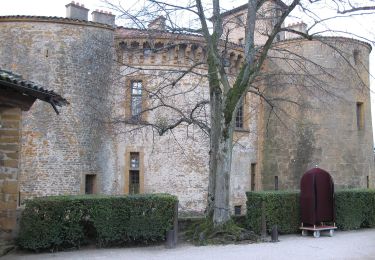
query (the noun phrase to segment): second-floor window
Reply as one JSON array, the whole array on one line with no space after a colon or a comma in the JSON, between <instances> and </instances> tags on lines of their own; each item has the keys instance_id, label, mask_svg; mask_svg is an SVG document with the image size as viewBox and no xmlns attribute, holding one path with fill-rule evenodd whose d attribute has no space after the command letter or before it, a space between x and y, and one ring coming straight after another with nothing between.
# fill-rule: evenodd
<instances>
[{"instance_id":1,"label":"second-floor window","mask_svg":"<svg viewBox=\"0 0 375 260\"><path fill-rule=\"evenodd\" d=\"M241 129L244 127L244 118L243 103L244 102L240 101L239 107L237 112L235 120L236 120L235 123L235 127Z\"/></svg>"},{"instance_id":2,"label":"second-floor window","mask_svg":"<svg viewBox=\"0 0 375 260\"><path fill-rule=\"evenodd\" d=\"M137 119L139 118L142 111L142 81L131 81L131 114L132 118L136 118Z\"/></svg>"}]
</instances>

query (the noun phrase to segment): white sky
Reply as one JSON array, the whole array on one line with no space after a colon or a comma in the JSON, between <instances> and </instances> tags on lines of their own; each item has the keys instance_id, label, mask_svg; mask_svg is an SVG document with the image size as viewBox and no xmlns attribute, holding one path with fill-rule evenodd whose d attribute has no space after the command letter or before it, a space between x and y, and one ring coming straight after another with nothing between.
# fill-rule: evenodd
<instances>
[{"instance_id":1,"label":"white sky","mask_svg":"<svg viewBox=\"0 0 375 260\"><path fill-rule=\"evenodd\" d=\"M72 1L66 0L1 0L0 5L0 16L11 15L25 15L48 16L52 16L65 17L66 14L65 5ZM365 19L359 16L348 19L337 19L332 25L342 31L349 31L370 38L375 42L375 35L374 31L375 19L375 14ZM90 9L89 16L90 20L90 13L96 9L107 11L111 11L102 0L80 0L79 3L83 4L86 8ZM225 7L229 9L240 5L246 3L246 0L222 0L221 2L225 4ZM370 73L375 76L375 46L373 46L374 49L370 56ZM373 130L375 125L375 94L372 92L371 102L372 101L372 114ZM123 5L127 5L132 3L136 0L121 0ZM371 76L371 88L375 90L375 81L373 76ZM119 2L120 0L112 0L113 4ZM319 15L323 13L319 11Z\"/></svg>"}]
</instances>

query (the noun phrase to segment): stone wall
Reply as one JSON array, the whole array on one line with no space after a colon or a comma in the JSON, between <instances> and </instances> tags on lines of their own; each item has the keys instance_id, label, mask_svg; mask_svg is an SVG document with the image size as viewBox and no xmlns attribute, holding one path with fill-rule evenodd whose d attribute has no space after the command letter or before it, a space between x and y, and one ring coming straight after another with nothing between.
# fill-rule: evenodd
<instances>
[{"instance_id":1,"label":"stone wall","mask_svg":"<svg viewBox=\"0 0 375 260\"><path fill-rule=\"evenodd\" d=\"M276 45L279 51L271 51L271 55L275 59L269 59L267 65L268 71L267 84L265 91L275 107L272 113L269 105L264 105L264 117L270 119L263 122L262 173L262 189L275 189L275 179L277 175L279 189L299 189L299 181L304 172L313 167L317 166L326 170L332 175L337 188L363 188L374 185L374 175L373 144L370 103L369 77L368 72L370 47L358 41L342 38L321 38L313 41L299 40L281 42ZM362 104L362 126L357 126L357 103Z\"/></svg>"},{"instance_id":2,"label":"stone wall","mask_svg":"<svg viewBox=\"0 0 375 260\"><path fill-rule=\"evenodd\" d=\"M258 11L257 14L257 18L255 26L254 39L255 45L263 45L266 41L273 28L273 25L277 22L277 18L280 14L280 7L273 1L266 1ZM224 30L223 39L224 39L228 36L229 41L238 44L243 45L245 42L245 34L247 19L247 7L244 7L235 12L231 12L223 17Z\"/></svg>"},{"instance_id":3,"label":"stone wall","mask_svg":"<svg viewBox=\"0 0 375 260\"><path fill-rule=\"evenodd\" d=\"M58 18L10 17L1 17L0 22L0 33L2 37L0 48L0 67L11 70L47 88L55 91L67 99L71 104L61 109L61 114L57 116L50 105L40 101L36 101L31 110L23 114L22 127L20 174L20 184L21 200L28 197L63 194L79 194L84 192L84 174L96 174L100 191L104 193L111 193L113 188L112 177L115 171L115 166L111 155L113 143L103 122L109 116L111 105L110 101L112 80L113 43L114 37L112 28L101 24Z\"/></svg>"},{"instance_id":4,"label":"stone wall","mask_svg":"<svg viewBox=\"0 0 375 260\"><path fill-rule=\"evenodd\" d=\"M204 43L200 37L190 36L159 34L142 38L141 35L147 33L123 29L118 32L116 40L119 44L118 56L121 60L121 66L119 70L122 75L122 80L118 87L117 93L126 93L130 91L130 80L142 80L144 91L142 106L147 112L142 115L142 119L154 124L173 123L179 119L179 111L189 116L190 110L201 101L209 99L208 83L206 78L207 70L205 65L198 66L189 73L180 77L196 63L205 61ZM120 191L127 191L129 164L129 152L139 152L141 156L142 190L146 193L167 192L178 196L180 211L182 215L203 215L207 200L209 156L209 136L197 126L184 124L159 136L157 130L151 127L140 124L130 124L123 123L116 126L117 132L121 133L117 138L117 156ZM241 206L244 213L246 200L245 192L250 190L250 163L256 161L257 150L256 145L256 122L253 107L248 105L257 99L248 95L246 99L244 129L235 132L235 143L234 147L231 180L231 192L230 207ZM116 106L116 114L118 118L125 119L129 117L130 103L129 95L119 94L115 103L122 106ZM209 105L195 111L195 117L209 124ZM229 70L234 74L240 65L236 57L240 56L237 49L228 51L233 53ZM157 47L158 51L148 53L144 46ZM176 109L171 109L166 106L171 106Z\"/></svg>"},{"instance_id":5,"label":"stone wall","mask_svg":"<svg viewBox=\"0 0 375 260\"><path fill-rule=\"evenodd\" d=\"M21 110L17 108L0 107L0 241L5 240L9 240L14 239L17 231L16 228L18 213L18 205L19 187L18 183L19 173L19 162L20 140L20 132Z\"/></svg>"}]
</instances>

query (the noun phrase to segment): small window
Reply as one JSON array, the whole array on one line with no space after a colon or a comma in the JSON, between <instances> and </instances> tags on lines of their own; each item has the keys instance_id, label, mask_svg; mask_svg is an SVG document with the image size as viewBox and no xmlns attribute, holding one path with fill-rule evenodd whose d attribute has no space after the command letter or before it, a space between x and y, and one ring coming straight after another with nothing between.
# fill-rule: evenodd
<instances>
[{"instance_id":1,"label":"small window","mask_svg":"<svg viewBox=\"0 0 375 260\"><path fill-rule=\"evenodd\" d=\"M139 185L140 181L139 176L139 171L137 170L131 170L129 173L129 194L138 194L139 192Z\"/></svg>"},{"instance_id":2,"label":"small window","mask_svg":"<svg viewBox=\"0 0 375 260\"><path fill-rule=\"evenodd\" d=\"M243 26L244 24L244 16L242 15L238 15L237 17L236 15L235 21L236 19L235 23L239 26Z\"/></svg>"},{"instance_id":3,"label":"small window","mask_svg":"<svg viewBox=\"0 0 375 260\"><path fill-rule=\"evenodd\" d=\"M131 152L130 155L130 161L129 180L129 194L138 194L140 191L140 167L139 153L137 152Z\"/></svg>"},{"instance_id":4,"label":"small window","mask_svg":"<svg viewBox=\"0 0 375 260\"><path fill-rule=\"evenodd\" d=\"M358 65L360 62L360 54L361 54L359 50L358 49L354 49L356 50L353 50L353 57L355 65Z\"/></svg>"},{"instance_id":5,"label":"small window","mask_svg":"<svg viewBox=\"0 0 375 260\"><path fill-rule=\"evenodd\" d=\"M363 103L361 102L357 102L356 105L356 112L357 124L357 128L358 130L362 130L364 127L364 114Z\"/></svg>"},{"instance_id":6,"label":"small window","mask_svg":"<svg viewBox=\"0 0 375 260\"><path fill-rule=\"evenodd\" d=\"M238 205L234 206L234 215L238 216L241 215L242 210L242 206L241 205Z\"/></svg>"},{"instance_id":7,"label":"small window","mask_svg":"<svg viewBox=\"0 0 375 260\"><path fill-rule=\"evenodd\" d=\"M140 115L142 111L142 81L131 81L131 115L133 119L139 119Z\"/></svg>"},{"instance_id":8,"label":"small window","mask_svg":"<svg viewBox=\"0 0 375 260\"><path fill-rule=\"evenodd\" d=\"M275 184L275 190L279 190L279 181L278 176L274 176L274 182L275 180L274 186Z\"/></svg>"},{"instance_id":9,"label":"small window","mask_svg":"<svg viewBox=\"0 0 375 260\"><path fill-rule=\"evenodd\" d=\"M255 175L256 167L256 163L252 163L251 166L251 191L255 191Z\"/></svg>"},{"instance_id":10,"label":"small window","mask_svg":"<svg viewBox=\"0 0 375 260\"><path fill-rule=\"evenodd\" d=\"M130 155L130 165L132 170L139 170L139 153L137 152L131 152Z\"/></svg>"},{"instance_id":11,"label":"small window","mask_svg":"<svg viewBox=\"0 0 375 260\"><path fill-rule=\"evenodd\" d=\"M243 120L244 122L243 117L244 113L243 109L244 105L243 107L243 101L239 101L241 102L239 106L237 112L236 117L235 121L236 119L235 126L236 128L240 128L242 129L244 125Z\"/></svg>"},{"instance_id":12,"label":"small window","mask_svg":"<svg viewBox=\"0 0 375 260\"><path fill-rule=\"evenodd\" d=\"M95 193L95 189L96 175L85 175L85 194L93 194Z\"/></svg>"}]
</instances>

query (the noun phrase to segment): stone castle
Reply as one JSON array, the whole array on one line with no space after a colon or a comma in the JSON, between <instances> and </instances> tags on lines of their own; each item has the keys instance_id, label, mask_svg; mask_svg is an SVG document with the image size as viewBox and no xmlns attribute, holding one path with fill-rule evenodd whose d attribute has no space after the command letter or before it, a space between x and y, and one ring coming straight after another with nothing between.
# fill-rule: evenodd
<instances>
[{"instance_id":1,"label":"stone castle","mask_svg":"<svg viewBox=\"0 0 375 260\"><path fill-rule=\"evenodd\" d=\"M7 210L17 210L27 198L50 195L95 193L106 194L150 193L170 193L178 196L181 215L202 215L205 211L208 181L208 154L209 140L203 128L187 123L160 136L163 126L194 108L196 103L209 97L205 61L206 50L203 37L195 34L174 33L167 30L164 17L158 17L144 30L114 26L115 15L97 10L92 13L92 21L88 21L88 9L73 2L67 5L67 17L0 16L0 68L10 70L55 91L68 100L70 105L61 109L61 114L57 116L49 105L39 101L27 112L2 108L0 132L0 183L2 219L1 230L8 233L15 221ZM307 170L318 165L332 174L336 188L367 187L375 185L369 82L369 54L372 46L364 42L341 37L321 37L311 40L300 38L289 32L279 34L264 66L258 85L274 106L252 93L248 93L236 118L235 146L233 151L231 181L231 210L238 215L245 212L245 192L251 190L298 189L301 176ZM230 42L227 45L229 75L235 75L242 63L246 6L241 6L222 14ZM256 43L262 45L282 2L270 0L260 12L257 23ZM201 107L195 116L205 121L207 108ZM303 32L306 26L300 22L289 27ZM185 74L194 65L193 70Z\"/></svg>"}]
</instances>

